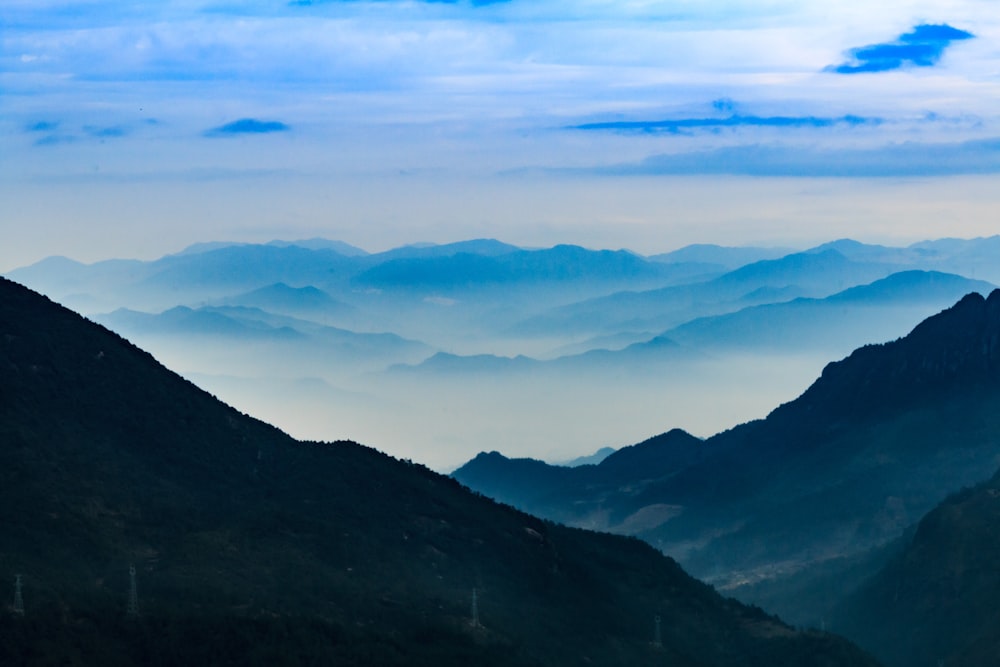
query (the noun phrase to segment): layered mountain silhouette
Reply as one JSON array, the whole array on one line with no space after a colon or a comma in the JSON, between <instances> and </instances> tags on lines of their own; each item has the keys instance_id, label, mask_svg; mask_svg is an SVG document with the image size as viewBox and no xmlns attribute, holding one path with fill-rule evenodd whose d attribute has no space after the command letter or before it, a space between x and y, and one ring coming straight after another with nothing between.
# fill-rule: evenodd
<instances>
[{"instance_id":1,"label":"layered mountain silhouette","mask_svg":"<svg viewBox=\"0 0 1000 667\"><path fill-rule=\"evenodd\" d=\"M263 416L298 436L321 439L347 436L389 448L404 438L412 444L396 452L444 470L453 468L481 449L564 461L609 443L634 442L672 425L704 436L753 418L802 392L828 360L843 357L860 344L894 339L969 291L987 292L1000 260L1000 237L968 240L946 239L897 248L840 240L802 252L695 245L652 258L622 250L594 250L565 245L530 250L490 239L406 246L372 254L337 241L314 239L257 244L207 243L151 261L111 260L87 265L56 257L11 272L8 276L110 327L242 409ZM362 404L350 406L300 389L316 380L341 395L365 395Z\"/></svg>"},{"instance_id":2,"label":"layered mountain silhouette","mask_svg":"<svg viewBox=\"0 0 1000 667\"><path fill-rule=\"evenodd\" d=\"M899 323L909 320L912 326L928 315L952 304L964 295L974 291L987 294L995 287L989 283L940 272L911 270L898 272L869 284L853 287L824 298L800 298L750 307L728 314L697 319L665 332L664 335L680 343L706 351L757 352L829 351L836 354L845 354L868 341L891 340L903 333Z\"/></svg>"},{"instance_id":3,"label":"layered mountain silhouette","mask_svg":"<svg viewBox=\"0 0 1000 667\"><path fill-rule=\"evenodd\" d=\"M677 430L617 452L597 465L567 469L483 454L454 472L455 477L472 488L543 516L576 525L637 535L674 556L698 574L733 587L794 572L806 566L860 553L896 538L952 490L986 479L1000 464L1000 371L1000 290L987 297L972 293L950 308L922 322L906 338L858 349L844 360L827 365L820 378L797 399L775 409L766 419L744 424L702 441ZM521 481L530 469L530 485Z\"/></svg>"},{"instance_id":4,"label":"layered mountain silhouette","mask_svg":"<svg viewBox=\"0 0 1000 667\"><path fill-rule=\"evenodd\" d=\"M453 480L354 443L297 442L276 429L228 407L171 372L120 337L10 281L0 280L0 511L5 536L0 545L0 575L12 585L19 574L21 597L0 615L0 661L4 664L208 664L499 665L658 664L693 665L874 665L872 660L841 639L821 633L797 631L763 612L726 599L684 574L675 562L636 540L557 526L469 492Z\"/></svg>"}]
</instances>

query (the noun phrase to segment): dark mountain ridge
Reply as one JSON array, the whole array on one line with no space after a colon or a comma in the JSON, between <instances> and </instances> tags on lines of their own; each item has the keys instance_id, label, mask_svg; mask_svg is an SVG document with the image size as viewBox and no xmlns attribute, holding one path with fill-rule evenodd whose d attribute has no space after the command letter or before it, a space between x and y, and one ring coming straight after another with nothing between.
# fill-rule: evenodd
<instances>
[{"instance_id":1,"label":"dark mountain ridge","mask_svg":"<svg viewBox=\"0 0 1000 667\"><path fill-rule=\"evenodd\" d=\"M730 586L834 557L855 554L896 537L954 488L982 480L1000 464L1000 366L1000 289L985 297L972 293L947 310L924 321L907 336L893 342L862 347L843 360L827 365L819 379L795 400L778 407L765 419L746 423L681 450L691 455L656 466L645 462L630 467L628 474L602 475L603 464L570 474L552 472L548 483L543 468L535 470L536 486L529 497L518 498L505 483L507 463L497 457L455 470L455 477L474 488L501 495L514 505L528 504L540 515L579 525L635 534L676 557L696 572Z\"/></svg>"},{"instance_id":2,"label":"dark mountain ridge","mask_svg":"<svg viewBox=\"0 0 1000 667\"><path fill-rule=\"evenodd\" d=\"M990 481L953 494L921 520L900 554L838 606L832 620L834 626L848 632L894 667L933 667L942 663L956 667L970 667L995 664L1000 660L1000 569L996 557L1000 547L1000 476L998 472Z\"/></svg>"},{"instance_id":3,"label":"dark mountain ridge","mask_svg":"<svg viewBox=\"0 0 1000 667\"><path fill-rule=\"evenodd\" d=\"M871 660L835 636L797 632L764 613L724 599L642 542L556 526L470 493L450 479L351 442L315 443L300 442L215 400L116 335L7 280L0 280L0 515L6 536L0 546L0 573L7 582L22 574L24 613L0 613L0 661L4 664L131 664L560 665L594 664L759 665L874 665ZM129 615L129 564L136 566L138 614ZM651 643L654 616L662 619L662 646Z\"/></svg>"}]
</instances>

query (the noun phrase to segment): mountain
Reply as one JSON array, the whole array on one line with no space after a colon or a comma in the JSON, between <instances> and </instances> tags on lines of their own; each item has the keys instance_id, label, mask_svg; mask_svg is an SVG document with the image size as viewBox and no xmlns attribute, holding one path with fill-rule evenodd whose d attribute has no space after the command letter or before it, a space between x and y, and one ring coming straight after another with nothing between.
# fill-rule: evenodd
<instances>
[{"instance_id":1,"label":"mountain","mask_svg":"<svg viewBox=\"0 0 1000 667\"><path fill-rule=\"evenodd\" d=\"M342 241L319 238L306 239L293 241L288 241L276 240L270 241L267 245L279 247L295 246L308 249L317 250L332 250L343 256L354 257L359 257L369 255L367 251Z\"/></svg>"},{"instance_id":2,"label":"mountain","mask_svg":"<svg viewBox=\"0 0 1000 667\"><path fill-rule=\"evenodd\" d=\"M681 345L665 336L657 336L645 342L631 344L619 350L595 349L547 360L540 360L522 355L511 357L487 354L461 355L439 352L416 364L401 364L391 367L390 371L426 376L491 376L495 379L500 376L520 374L562 376L569 374L608 371L616 373L626 372L647 375L661 372L665 365L676 370L704 360L704 356L699 350Z\"/></svg>"},{"instance_id":3,"label":"mountain","mask_svg":"<svg viewBox=\"0 0 1000 667\"><path fill-rule=\"evenodd\" d=\"M534 334L570 330L601 333L646 329L666 330L696 318L733 312L747 306L772 302L775 297L800 296L823 297L851 287L889 276L896 267L889 264L851 261L834 249L815 253L799 253L773 260L764 260L747 265L708 281L670 286L644 291L631 290L594 298L555 308L521 322L516 330Z\"/></svg>"},{"instance_id":4,"label":"mountain","mask_svg":"<svg viewBox=\"0 0 1000 667\"><path fill-rule=\"evenodd\" d=\"M819 246L809 252L816 252L833 249L854 260L884 262L914 269L956 273L975 279L985 280L1000 284L1000 235L990 237L967 239L948 238L924 241L902 248L865 244L848 239L843 239Z\"/></svg>"},{"instance_id":5,"label":"mountain","mask_svg":"<svg viewBox=\"0 0 1000 667\"><path fill-rule=\"evenodd\" d=\"M616 451L614 448L605 446L599 449L592 454L579 457L563 462L556 464L568 467L576 467L584 465L595 465L599 463Z\"/></svg>"},{"instance_id":6,"label":"mountain","mask_svg":"<svg viewBox=\"0 0 1000 667\"><path fill-rule=\"evenodd\" d=\"M381 370L394 363L418 362L434 352L425 344L388 333L360 333L245 306L204 306L195 309L179 306L158 314L145 313L124 309L93 316L95 321L130 339L140 340L156 354L178 359L185 372L202 372L225 373L233 370L250 377L266 371L282 379L292 373L309 378L322 371L332 377L363 370Z\"/></svg>"},{"instance_id":7,"label":"mountain","mask_svg":"<svg viewBox=\"0 0 1000 667\"><path fill-rule=\"evenodd\" d=\"M86 296L112 306L139 309L165 309L179 305L194 305L280 283L292 285L313 285L323 288L328 285L342 285L360 270L368 258L361 256L345 256L330 248L311 249L293 245L283 246L248 244L209 244L205 249L166 256L153 261L110 260L87 265L61 262L55 267L52 260L44 260L34 265L11 271L8 277L38 289L53 298Z\"/></svg>"},{"instance_id":8,"label":"mountain","mask_svg":"<svg viewBox=\"0 0 1000 667\"><path fill-rule=\"evenodd\" d=\"M136 333L151 335L175 335L216 336L230 338L242 338L284 340L290 339L300 340L305 337L299 332L289 327L274 327L261 322L247 322L210 309L195 309L179 306L158 314L152 314L123 309L95 318L100 322L121 332Z\"/></svg>"},{"instance_id":9,"label":"mountain","mask_svg":"<svg viewBox=\"0 0 1000 667\"><path fill-rule=\"evenodd\" d=\"M889 343L861 347L840 362L831 363L800 397L775 409L766 419L746 423L702 441L680 437L676 451L666 450L664 464L642 459L611 474L612 456L599 465L562 472L536 467L529 495L507 482L515 466L495 457L457 469L453 476L475 489L486 489L513 504L566 523L637 535L680 560L687 568L733 590L763 580L779 578L833 559L854 556L894 539L953 489L982 480L1000 465L1000 366L1000 289L986 297L970 293L952 307L920 323L908 336Z\"/></svg>"},{"instance_id":10,"label":"mountain","mask_svg":"<svg viewBox=\"0 0 1000 667\"><path fill-rule=\"evenodd\" d=\"M640 541L556 526L473 494L450 479L351 442L300 442L217 401L114 334L4 278L0 290L0 515L4 526L0 570L5 581L22 583L23 616L13 608L0 615L0 664L173 665L177 664L524 665L630 664L729 665L875 665L874 661L841 639L820 633L797 631L760 611L725 599ZM654 619L659 619L660 643L654 642Z\"/></svg>"},{"instance_id":11,"label":"mountain","mask_svg":"<svg viewBox=\"0 0 1000 667\"><path fill-rule=\"evenodd\" d=\"M1000 477L999 473L987 482L951 495L921 520L900 554L840 605L834 618L834 626L850 633L879 655L890 666L932 667L942 663L959 667L995 664L1000 653L1000 602L1000 567L995 560L1000 547Z\"/></svg>"},{"instance_id":12,"label":"mountain","mask_svg":"<svg viewBox=\"0 0 1000 667\"><path fill-rule=\"evenodd\" d=\"M717 267L727 270L733 270L745 265L764 260L773 260L795 253L793 249L783 248L741 247L729 247L710 244L692 244L671 252L648 256L649 260L666 263L691 263Z\"/></svg>"},{"instance_id":13,"label":"mountain","mask_svg":"<svg viewBox=\"0 0 1000 667\"><path fill-rule=\"evenodd\" d=\"M856 286L824 298L800 298L750 307L728 314L696 319L667 331L664 335L680 343L707 351L819 351L842 355L867 342L894 339L908 331L917 323L971 292L989 293L995 286L989 283L938 272L910 270L896 273L867 285Z\"/></svg>"},{"instance_id":14,"label":"mountain","mask_svg":"<svg viewBox=\"0 0 1000 667\"><path fill-rule=\"evenodd\" d=\"M328 293L313 286L295 287L280 282L244 293L222 299L222 305L252 307L279 314L314 316L324 317L335 314L350 313L356 310L353 306L346 304L331 297Z\"/></svg>"},{"instance_id":15,"label":"mountain","mask_svg":"<svg viewBox=\"0 0 1000 667\"><path fill-rule=\"evenodd\" d=\"M474 239L446 244L424 244L408 245L378 253L374 256L381 262L404 258L437 258L448 257L460 254L468 254L489 257L496 257L520 251L521 248L492 239Z\"/></svg>"},{"instance_id":16,"label":"mountain","mask_svg":"<svg viewBox=\"0 0 1000 667\"><path fill-rule=\"evenodd\" d=\"M559 245L548 249L538 250L515 249L509 252L484 254L465 252L442 254L421 253L387 260L358 275L355 284L383 289L452 289L525 283L530 284L589 282L620 284L631 282L650 283L672 275L669 267L651 262L629 251L589 250L577 246Z\"/></svg>"},{"instance_id":17,"label":"mountain","mask_svg":"<svg viewBox=\"0 0 1000 667\"><path fill-rule=\"evenodd\" d=\"M612 510L608 505L617 489L623 485L628 487L642 481L642 471L653 471L657 477L686 467L702 458L703 442L678 428L638 444L618 449L595 465L572 467L550 465L535 459L509 459L498 452L482 453L452 473L454 477L471 488L497 500L558 521L626 534L638 526L641 518L671 514L677 506L659 505L646 507L637 515L615 523L610 520Z\"/></svg>"}]
</instances>

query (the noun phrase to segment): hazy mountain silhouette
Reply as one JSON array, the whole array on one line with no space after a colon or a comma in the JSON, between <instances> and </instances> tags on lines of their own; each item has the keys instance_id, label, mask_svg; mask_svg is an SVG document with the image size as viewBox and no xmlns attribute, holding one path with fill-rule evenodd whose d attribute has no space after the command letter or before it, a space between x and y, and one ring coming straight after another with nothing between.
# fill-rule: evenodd
<instances>
[{"instance_id":1,"label":"hazy mountain silhouette","mask_svg":"<svg viewBox=\"0 0 1000 667\"><path fill-rule=\"evenodd\" d=\"M384 289L419 289L431 287L451 289L523 283L563 283L570 281L622 284L630 282L647 282L661 280L672 274L668 266L651 262L628 251L590 250L575 246L560 245L552 248L539 250L516 250L500 253L482 254L467 252L410 256L385 261L358 275L355 279L356 284Z\"/></svg>"},{"instance_id":2,"label":"hazy mountain silhouette","mask_svg":"<svg viewBox=\"0 0 1000 667\"><path fill-rule=\"evenodd\" d=\"M223 299L222 304L226 305L255 307L277 314L325 316L357 311L355 307L333 298L328 293L313 286L295 287L280 282L271 285Z\"/></svg>"},{"instance_id":3,"label":"hazy mountain silhouette","mask_svg":"<svg viewBox=\"0 0 1000 667\"><path fill-rule=\"evenodd\" d=\"M522 322L516 330L528 332L547 332L571 329L593 332L605 332L641 329L667 329L699 317L728 313L756 303L753 298L760 298L759 304L773 301L770 289L780 289L785 296L790 289L807 296L824 297L847 288L882 278L893 272L893 265L851 261L835 250L814 253L798 253L774 260L764 260L747 265L706 282L671 286L651 290L621 292L556 308Z\"/></svg>"},{"instance_id":4,"label":"hazy mountain silhouette","mask_svg":"<svg viewBox=\"0 0 1000 667\"><path fill-rule=\"evenodd\" d=\"M1000 250L1000 235L985 238L963 239L946 238L921 242L902 248L865 244L845 239L822 245L813 250L832 248L850 258L857 260L887 262L919 269L955 273L971 278L1000 283L1000 264L996 261Z\"/></svg>"},{"instance_id":5,"label":"hazy mountain silhouette","mask_svg":"<svg viewBox=\"0 0 1000 667\"><path fill-rule=\"evenodd\" d=\"M213 365L203 357L227 359L235 369L254 376L270 368L264 360L272 358L285 372L280 376L296 371L308 378L324 367L334 366L342 371L354 369L381 370L394 363L416 362L433 353L433 349L422 343L390 333L360 333L245 306L205 306L194 309L180 306L158 314L153 314L121 309L111 313L93 316L96 321L127 337L143 340L155 352L191 349L185 354L196 373L199 369L194 362ZM223 372L227 367L201 367L200 372ZM269 354L261 357L262 349Z\"/></svg>"},{"instance_id":6,"label":"hazy mountain silhouette","mask_svg":"<svg viewBox=\"0 0 1000 667\"><path fill-rule=\"evenodd\" d=\"M265 245L283 248L293 246L313 250L332 250L344 256L361 256L368 255L368 251L338 240L332 240L320 238L314 238L294 241L273 240ZM250 243L222 242L205 242L190 245L177 254L194 254L216 250L227 247L258 245Z\"/></svg>"},{"instance_id":7,"label":"hazy mountain silhouette","mask_svg":"<svg viewBox=\"0 0 1000 667\"><path fill-rule=\"evenodd\" d=\"M393 366L390 370L396 373L416 374L431 377L437 375L497 376L523 373L561 375L607 370L614 370L645 373L657 373L666 365L676 369L702 360L705 356L697 349L681 345L665 336L657 336L650 340L629 345L619 350L593 349L580 353L547 360L541 360L521 355L510 357L489 354L469 355L457 355L440 352L416 364L401 364Z\"/></svg>"},{"instance_id":8,"label":"hazy mountain silhouette","mask_svg":"<svg viewBox=\"0 0 1000 667\"><path fill-rule=\"evenodd\" d=\"M602 447L592 454L575 458L567 461L557 463L556 465L560 465L568 467L575 467L585 465L595 465L599 463L617 450L611 447Z\"/></svg>"},{"instance_id":9,"label":"hazy mountain silhouette","mask_svg":"<svg viewBox=\"0 0 1000 667\"><path fill-rule=\"evenodd\" d=\"M5 664L232 664L529 665L612 664L785 665L874 665L848 643L828 635L798 632L761 612L724 599L642 542L555 526L468 492L448 478L350 442L302 443L213 399L114 334L5 279L0 281L0 510L4 528L0 564L5 582L22 575L25 616L0 614L0 660ZM136 566L138 615L129 619L129 564ZM662 648L652 645L654 615L662 619Z\"/></svg>"},{"instance_id":10,"label":"hazy mountain silhouette","mask_svg":"<svg viewBox=\"0 0 1000 667\"><path fill-rule=\"evenodd\" d=\"M448 257L460 254L467 254L491 257L496 257L520 251L521 248L492 239L475 239L445 244L419 244L403 246L375 254L375 258L381 262L391 260L405 258L437 258Z\"/></svg>"},{"instance_id":11,"label":"hazy mountain silhouette","mask_svg":"<svg viewBox=\"0 0 1000 667\"><path fill-rule=\"evenodd\" d=\"M794 253L794 249L786 248L739 247L729 247L710 244L692 244L674 251L649 256L650 260L667 263L682 263L701 264L707 267L715 267L724 271L730 271L745 265L764 260L773 260Z\"/></svg>"},{"instance_id":12,"label":"hazy mountain silhouette","mask_svg":"<svg viewBox=\"0 0 1000 667\"><path fill-rule=\"evenodd\" d=\"M782 339L777 316L754 316L747 327L706 323L705 339L680 340L668 332L698 317L710 317L801 298L824 299L872 273L944 269L944 262L968 255L973 269L1000 262L1000 247L991 250L991 240L930 242L929 247L896 251L841 241L826 249L741 267L727 276L705 275L705 265L690 261L658 262L627 252L596 251L566 246L531 251L488 239L367 254L321 239L260 244L219 243L151 261L117 260L86 265L54 258L13 272L23 282L98 320L119 309L159 314L178 307L235 320L239 336L189 334L178 328L120 330L183 375L232 379L210 385L220 396L301 436L322 439L343 434L386 446L412 433L407 449L395 452L449 470L482 449L565 460L609 443L631 443L675 424L703 436L760 415L801 392L829 360L847 353L857 341L885 340L900 334L944 301L916 305L907 301L919 286L892 292L906 307L883 302L872 309L859 303L822 306L820 314L788 312L788 329L803 334ZM256 392L271 383L287 388L307 379L319 379L340 392L365 394L365 408L333 403L330 409L308 391ZM488 365L492 368L534 366L505 360L521 357L543 361L527 387L519 369L483 383L464 370ZM437 352L449 353L449 372L384 373L393 364L417 364ZM389 335L426 344L420 352L377 339L356 338L357 353L337 331ZM307 336L302 346L281 337L285 326ZM399 279L364 283L384 267ZM411 269L425 277L411 283L405 273Z\"/></svg>"},{"instance_id":13,"label":"hazy mountain silhouette","mask_svg":"<svg viewBox=\"0 0 1000 667\"><path fill-rule=\"evenodd\" d=\"M120 332L166 335L187 335L282 340L295 339L300 340L304 338L303 334L289 327L273 327L261 322L252 322L242 321L213 310L205 309L192 309L181 305L159 314L151 314L124 309L120 309L104 316L96 317L100 322Z\"/></svg>"},{"instance_id":14,"label":"hazy mountain silhouette","mask_svg":"<svg viewBox=\"0 0 1000 667\"><path fill-rule=\"evenodd\" d=\"M867 342L894 339L904 334L917 323L973 291L988 294L995 286L987 282L971 280L951 274L913 270L896 273L867 285L853 287L822 299L800 298L788 301L755 306L724 315L697 319L665 332L665 336L692 347L704 350L761 351L769 350L786 352L798 350L827 351L842 355Z\"/></svg>"},{"instance_id":15,"label":"hazy mountain silhouette","mask_svg":"<svg viewBox=\"0 0 1000 667\"><path fill-rule=\"evenodd\" d=\"M804 565L859 553L896 537L954 488L979 481L996 469L1000 455L1000 375L996 371L1000 334L1000 290L987 298L971 293L949 309L922 322L908 336L893 342L859 348L845 359L828 365L819 379L797 399L775 409L766 419L742 425L700 442L690 438L658 466L644 461L625 470L626 477L603 472L615 456L597 466L568 470L534 470L535 488L522 498L507 482L510 464L498 456L478 459L453 473L458 479L543 515L577 525L636 534L673 555L696 572L730 586L793 572Z\"/></svg>"}]
</instances>

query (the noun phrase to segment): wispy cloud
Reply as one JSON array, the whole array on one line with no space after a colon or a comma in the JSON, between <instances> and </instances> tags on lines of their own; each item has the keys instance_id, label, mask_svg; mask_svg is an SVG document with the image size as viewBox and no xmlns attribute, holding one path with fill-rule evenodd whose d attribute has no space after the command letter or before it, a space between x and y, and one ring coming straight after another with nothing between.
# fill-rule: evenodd
<instances>
[{"instance_id":1,"label":"wispy cloud","mask_svg":"<svg viewBox=\"0 0 1000 667\"><path fill-rule=\"evenodd\" d=\"M724 118L689 118L646 121L626 121L598 122L571 126L571 129L588 130L607 130L623 132L658 132L678 134L687 131L703 129L712 130L739 127L811 128L825 128L840 125L854 126L863 125L879 125L883 119L849 115L834 117L798 116L770 116L766 117L735 114Z\"/></svg>"},{"instance_id":2,"label":"wispy cloud","mask_svg":"<svg viewBox=\"0 0 1000 667\"><path fill-rule=\"evenodd\" d=\"M291 129L289 125L278 121L264 121L252 118L244 118L208 130L204 132L204 136L211 137L221 137L245 134L265 134L288 131Z\"/></svg>"},{"instance_id":3,"label":"wispy cloud","mask_svg":"<svg viewBox=\"0 0 1000 667\"><path fill-rule=\"evenodd\" d=\"M899 36L895 41L877 44L856 48L849 51L851 61L838 65L828 67L827 71L843 74L850 74L891 71L907 66L928 67L937 64L946 49L952 42L974 38L973 34L945 24L936 25L922 24L914 27L913 31Z\"/></svg>"},{"instance_id":4,"label":"wispy cloud","mask_svg":"<svg viewBox=\"0 0 1000 667\"><path fill-rule=\"evenodd\" d=\"M29 134L36 135L42 135L33 141L34 146L49 146L74 143L83 140L96 140L102 142L107 139L115 139L129 136L131 132L129 128L124 125L87 125L74 129L66 128L61 122L53 121L36 121L25 126L24 131Z\"/></svg>"},{"instance_id":5,"label":"wispy cloud","mask_svg":"<svg viewBox=\"0 0 1000 667\"><path fill-rule=\"evenodd\" d=\"M638 163L609 166L586 171L607 174L631 175L739 175L778 177L910 177L1000 173L1000 138L953 143L927 143L909 142L868 149L826 149L793 147L782 145L750 145L730 147L714 150L652 156Z\"/></svg>"},{"instance_id":6,"label":"wispy cloud","mask_svg":"<svg viewBox=\"0 0 1000 667\"><path fill-rule=\"evenodd\" d=\"M111 138L117 138L126 136L128 132L123 126L87 126L83 128L85 133L91 137L100 139Z\"/></svg>"},{"instance_id":7,"label":"wispy cloud","mask_svg":"<svg viewBox=\"0 0 1000 667\"><path fill-rule=\"evenodd\" d=\"M62 134L48 134L39 138L33 142L34 145L39 147L50 146L73 143L78 140L75 136Z\"/></svg>"}]
</instances>

